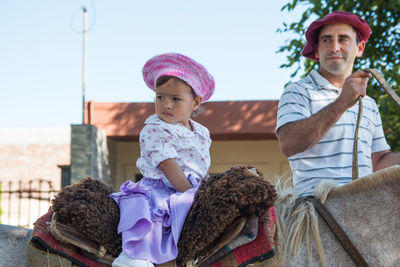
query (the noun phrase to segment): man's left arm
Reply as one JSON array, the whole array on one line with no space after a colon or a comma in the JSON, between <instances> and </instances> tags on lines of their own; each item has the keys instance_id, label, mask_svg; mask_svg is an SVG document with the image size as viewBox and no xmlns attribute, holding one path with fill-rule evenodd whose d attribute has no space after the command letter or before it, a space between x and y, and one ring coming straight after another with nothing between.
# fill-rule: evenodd
<instances>
[{"instance_id":1,"label":"man's left arm","mask_svg":"<svg viewBox=\"0 0 400 267\"><path fill-rule=\"evenodd\" d=\"M400 152L392 152L389 150L385 150L373 153L372 152L371 159L372 157L373 170L374 172L391 166L393 165L400 164Z\"/></svg>"}]
</instances>

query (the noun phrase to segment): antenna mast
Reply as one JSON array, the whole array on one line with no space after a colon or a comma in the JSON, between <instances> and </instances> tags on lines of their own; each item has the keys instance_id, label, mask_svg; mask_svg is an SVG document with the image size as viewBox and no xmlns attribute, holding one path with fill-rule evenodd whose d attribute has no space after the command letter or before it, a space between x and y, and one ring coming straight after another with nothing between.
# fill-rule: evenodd
<instances>
[{"instance_id":1,"label":"antenna mast","mask_svg":"<svg viewBox=\"0 0 400 267\"><path fill-rule=\"evenodd\" d=\"M86 80L86 53L87 33L87 12L86 7L82 7L83 13L83 52L82 57L83 55L82 61L83 65L82 66L83 70L82 68L82 124L84 124L85 110L85 100Z\"/></svg>"}]
</instances>

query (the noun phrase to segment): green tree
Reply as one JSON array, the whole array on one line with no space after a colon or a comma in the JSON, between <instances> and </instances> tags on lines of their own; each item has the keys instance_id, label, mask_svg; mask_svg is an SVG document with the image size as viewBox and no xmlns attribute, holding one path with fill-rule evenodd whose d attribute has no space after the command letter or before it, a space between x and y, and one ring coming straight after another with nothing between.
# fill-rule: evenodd
<instances>
[{"instance_id":1,"label":"green tree","mask_svg":"<svg viewBox=\"0 0 400 267\"><path fill-rule=\"evenodd\" d=\"M375 68L381 72L391 87L399 94L400 70L400 0L367 0L363 1L345 0L293 0L282 7L281 11L291 12L296 8L308 7L302 14L299 22L288 23L284 23L282 28L277 31L282 33L287 32L293 33L298 37L291 40L284 46L281 46L278 52L287 53L286 62L279 67L284 68L293 68L292 79L302 69L305 77L312 69L317 68L318 62L306 59L300 55L305 43L305 32L308 26L313 20L321 18L333 11L339 10L351 12L366 20L372 29L372 33L362 57L357 59L354 65L354 69ZM394 151L400 151L400 109L383 90L376 81L372 81L366 93L376 100L381 113L385 134L388 142Z\"/></svg>"}]
</instances>

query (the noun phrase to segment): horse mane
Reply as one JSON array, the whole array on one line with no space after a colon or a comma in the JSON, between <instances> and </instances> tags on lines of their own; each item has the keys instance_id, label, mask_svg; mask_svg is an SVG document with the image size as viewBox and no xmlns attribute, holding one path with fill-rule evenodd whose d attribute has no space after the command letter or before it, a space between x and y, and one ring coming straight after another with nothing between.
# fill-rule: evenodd
<instances>
[{"instance_id":1,"label":"horse mane","mask_svg":"<svg viewBox=\"0 0 400 267\"><path fill-rule=\"evenodd\" d=\"M278 195L276 202L276 207L278 223L278 230L280 235L276 241L277 245L277 250L281 252L283 259L296 255L304 239L307 252L307 257L310 267L312 263L312 247L313 241L322 266L326 266L326 262L318 229L318 221L315 210L312 204L307 201L302 201L294 210L295 201L298 197L296 190L289 183L291 179L285 179L279 178L276 187ZM396 165L377 172L342 186L340 186L331 180L326 180L319 183L315 188L314 193L317 199L324 203L328 197L335 197L339 196L344 198L353 196L359 193L374 190L381 188L398 188L400 185L400 165Z\"/></svg>"},{"instance_id":2,"label":"horse mane","mask_svg":"<svg viewBox=\"0 0 400 267\"><path fill-rule=\"evenodd\" d=\"M304 239L306 244L308 261L310 266L312 262L312 240L314 240L317 252L324 267L325 265L325 259L318 230L318 220L313 206L309 201L304 201L298 204L295 210L293 210L298 195L294 187L290 186L288 180L278 178L276 189L278 194L278 198L276 201L276 207L278 223L277 227L280 234L277 241L277 251L284 262L286 257L296 255Z\"/></svg>"}]
</instances>

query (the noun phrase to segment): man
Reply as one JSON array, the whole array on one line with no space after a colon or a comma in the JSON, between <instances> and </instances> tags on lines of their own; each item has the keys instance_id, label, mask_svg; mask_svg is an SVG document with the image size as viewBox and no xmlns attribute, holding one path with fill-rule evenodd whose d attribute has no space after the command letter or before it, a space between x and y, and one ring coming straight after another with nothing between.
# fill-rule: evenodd
<instances>
[{"instance_id":1,"label":"man","mask_svg":"<svg viewBox=\"0 0 400 267\"><path fill-rule=\"evenodd\" d=\"M400 153L391 152L383 133L382 124L378 109L374 100L366 95L367 84L371 74L359 70L353 72L354 60L362 55L371 32L370 28L366 22L353 14L341 11L336 11L311 24L306 33L307 43L301 54L309 59L318 61L320 66L319 71L314 70L305 78L297 82L289 84L283 93L279 103L276 132L281 150L288 157L293 176L293 183L300 196L312 195L315 185L323 179L332 179L342 185L352 180L352 150L358 110L357 97L363 97L364 108L359 130L358 155L359 173L360 177L370 174L374 171L396 164L400 164Z\"/></svg>"}]
</instances>

